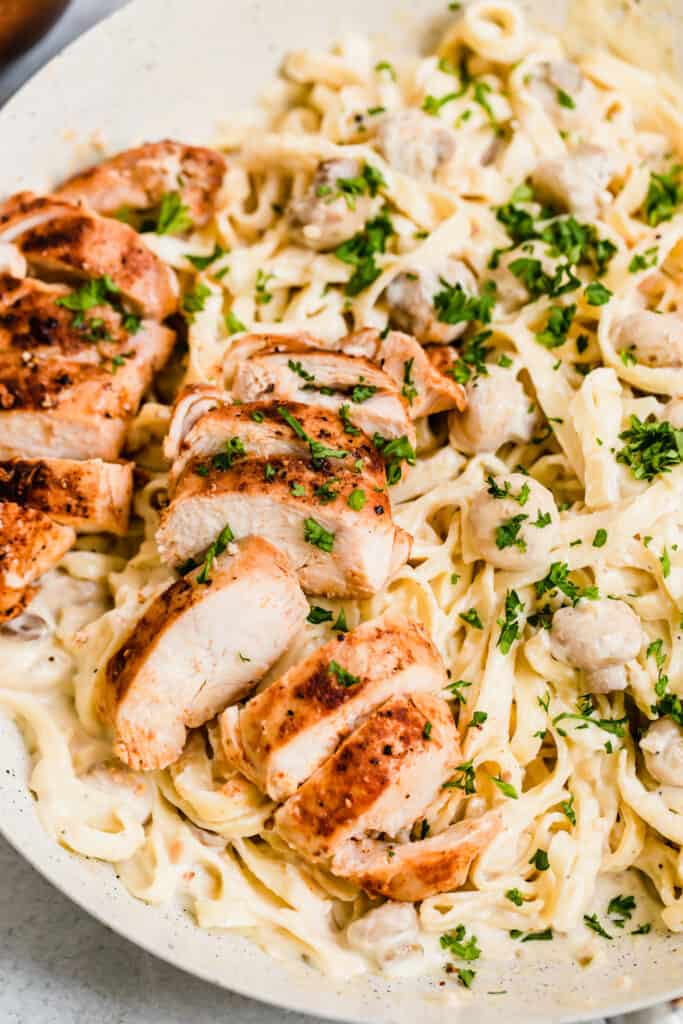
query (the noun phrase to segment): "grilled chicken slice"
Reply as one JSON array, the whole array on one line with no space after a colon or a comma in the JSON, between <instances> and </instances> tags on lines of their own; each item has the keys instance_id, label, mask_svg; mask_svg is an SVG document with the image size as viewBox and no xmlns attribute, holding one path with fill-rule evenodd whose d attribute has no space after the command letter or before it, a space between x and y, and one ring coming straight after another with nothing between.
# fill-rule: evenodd
<instances>
[{"instance_id":1,"label":"grilled chicken slice","mask_svg":"<svg viewBox=\"0 0 683 1024\"><path fill-rule=\"evenodd\" d=\"M44 573L55 566L75 541L75 533L72 528L55 523L46 515L37 509L23 507L13 502L0 502L0 623L18 616L32 599L35 581Z\"/></svg>"},{"instance_id":2,"label":"grilled chicken slice","mask_svg":"<svg viewBox=\"0 0 683 1024\"><path fill-rule=\"evenodd\" d=\"M0 275L0 457L17 456L116 459L124 443L127 421L135 414L140 400L156 372L167 361L174 343L174 332L152 321L144 320L134 333L126 329L126 317L108 305L95 306L80 315L58 304L71 294L66 287Z\"/></svg>"},{"instance_id":3,"label":"grilled chicken slice","mask_svg":"<svg viewBox=\"0 0 683 1024\"><path fill-rule=\"evenodd\" d=\"M123 210L149 210L159 205L166 194L177 193L183 205L187 206L192 224L198 227L205 225L213 215L216 196L221 187L226 168L226 161L221 154L211 149L193 146L171 140L162 140L124 151L72 177L56 190L56 194L70 201L82 203L96 212L111 216Z\"/></svg>"},{"instance_id":4,"label":"grilled chicken slice","mask_svg":"<svg viewBox=\"0 0 683 1024\"><path fill-rule=\"evenodd\" d=\"M341 419L333 412L317 407L290 402L266 403L222 404L199 416L181 443L170 473L170 480L172 487L191 458L202 461L213 459L220 464L251 456L265 459L288 455L311 458L311 443L347 453L346 460L370 459L375 462L375 448L362 432L350 436L345 430ZM295 420L300 433L295 433L290 424Z\"/></svg>"},{"instance_id":5,"label":"grilled chicken slice","mask_svg":"<svg viewBox=\"0 0 683 1024\"><path fill-rule=\"evenodd\" d=\"M338 744L376 708L393 695L442 690L447 684L447 677L438 651L420 624L403 616L388 615L362 624L348 634L341 634L315 651L241 708L228 708L220 718L221 737L226 757L274 800L281 801L290 796L335 750Z\"/></svg>"},{"instance_id":6,"label":"grilled chicken slice","mask_svg":"<svg viewBox=\"0 0 683 1024\"><path fill-rule=\"evenodd\" d=\"M334 873L350 880L371 894L384 896L392 900L414 902L435 894L457 890L465 883L472 863L501 831L502 823L499 811L490 811L478 818L465 819L434 836L413 842L395 843L369 838L354 840L344 846L334 857L333 868Z\"/></svg>"},{"instance_id":7,"label":"grilled chicken slice","mask_svg":"<svg viewBox=\"0 0 683 1024\"><path fill-rule=\"evenodd\" d=\"M462 411L466 408L467 402L465 389L451 377L442 372L445 360L441 353L443 347L424 348L410 335L391 330L384 338L377 329L365 329L349 335L340 342L341 350L349 354L364 356L379 364L380 368L393 379L408 402L410 416L414 419L435 413L455 409ZM432 357L433 350L437 354Z\"/></svg>"},{"instance_id":8,"label":"grilled chicken slice","mask_svg":"<svg viewBox=\"0 0 683 1024\"><path fill-rule=\"evenodd\" d=\"M106 463L99 459L80 461L64 459L13 459L0 461L0 501L10 501L22 506L39 509L57 522L70 526L81 533L108 532L123 535L127 532L133 488L133 463Z\"/></svg>"},{"instance_id":9,"label":"grilled chicken slice","mask_svg":"<svg viewBox=\"0 0 683 1024\"><path fill-rule=\"evenodd\" d=\"M0 241L13 241L26 259L30 270L40 277L78 281L99 279L106 276L120 292L121 297L133 310L153 319L164 319L176 310L179 290L176 278L172 270L151 252L133 228L116 220L102 217L54 197L42 197L29 193L21 193L0 206Z\"/></svg>"},{"instance_id":10,"label":"grilled chicken slice","mask_svg":"<svg viewBox=\"0 0 683 1024\"><path fill-rule=\"evenodd\" d=\"M178 457L182 449L184 440L200 417L218 406L232 403L230 394L217 386L208 384L191 384L184 387L176 397L173 407L168 432L164 440L163 451L166 458L171 462Z\"/></svg>"},{"instance_id":11,"label":"grilled chicken slice","mask_svg":"<svg viewBox=\"0 0 683 1024\"><path fill-rule=\"evenodd\" d=\"M246 336L231 351L231 363L236 367L232 384L233 396L238 400L250 402L266 399L292 401L314 405L338 412L343 406L351 423L371 437L377 433L386 438L406 437L414 444L414 431L408 411L408 406L394 380L367 359L314 348L296 336L273 339L264 335L262 348L255 351L253 336ZM251 353L249 358L240 358L243 353Z\"/></svg>"},{"instance_id":12,"label":"grilled chicken slice","mask_svg":"<svg viewBox=\"0 0 683 1024\"><path fill-rule=\"evenodd\" d=\"M179 478L174 498L162 517L156 540L163 560L174 566L206 550L227 523L237 539L253 534L268 538L288 556L304 588L308 593L344 597L366 597L378 591L392 574L409 556L410 536L393 524L382 459L378 452L370 449L367 458L354 463L349 456L326 458L320 462L295 456L241 458L229 468L217 467L214 462L191 460Z\"/></svg>"},{"instance_id":13,"label":"grilled chicken slice","mask_svg":"<svg viewBox=\"0 0 683 1024\"><path fill-rule=\"evenodd\" d=\"M115 729L114 751L120 759L136 770L152 770L170 765L182 752L188 728L198 727L249 691L284 651L305 620L309 607L294 575L282 554L261 538L253 537L227 546L227 550L169 586L153 601L107 666L100 711Z\"/></svg>"},{"instance_id":14,"label":"grilled chicken slice","mask_svg":"<svg viewBox=\"0 0 683 1024\"><path fill-rule=\"evenodd\" d=\"M373 712L342 744L279 810L275 818L276 828L285 841L310 860L327 864L335 871L335 859L351 840L375 831L392 836L413 825L436 796L461 756L457 733L448 704L432 693L394 695Z\"/></svg>"}]
</instances>

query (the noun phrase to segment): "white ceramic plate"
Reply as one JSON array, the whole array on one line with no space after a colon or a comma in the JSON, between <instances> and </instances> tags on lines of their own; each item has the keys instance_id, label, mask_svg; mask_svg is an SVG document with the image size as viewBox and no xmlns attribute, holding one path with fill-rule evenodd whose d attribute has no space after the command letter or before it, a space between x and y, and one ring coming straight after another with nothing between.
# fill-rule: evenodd
<instances>
[{"instance_id":1,"label":"white ceramic plate","mask_svg":"<svg viewBox=\"0 0 683 1024\"><path fill-rule=\"evenodd\" d=\"M360 31L383 35L386 48L401 42L417 47L447 14L445 1L424 0L418 5L390 0L226 0L140 0L86 35L45 69L0 113L0 195L25 187L41 190L59 177L99 155L97 142L112 150L167 135L198 142L212 139L224 115L247 109L274 74L283 55L288 49L329 44L343 32ZM371 975L342 984L323 977L307 966L275 962L250 942L232 934L202 932L180 908L153 908L128 896L109 866L71 856L43 832L27 789L28 763L23 742L14 724L0 716L0 826L8 839L50 880L84 908L127 938L179 967L215 983L282 1006L333 1017L376 1024L432 1024L457 1017L459 1012L443 1001L438 983L388 982ZM585 971L561 958L524 965L481 962L476 994L462 993L463 1014L471 1015L475 1006L478 1024L494 1024L505 1014L506 1024L527 1024L531 1021L579 1021L652 1003L681 991L682 937L651 934L635 943L605 945L606 961ZM683 8L678 11L679 38L683 38ZM530 5L548 14L545 0ZM661 13L662 4L653 0L652 9ZM558 954L546 947L539 955Z\"/></svg>"}]
</instances>

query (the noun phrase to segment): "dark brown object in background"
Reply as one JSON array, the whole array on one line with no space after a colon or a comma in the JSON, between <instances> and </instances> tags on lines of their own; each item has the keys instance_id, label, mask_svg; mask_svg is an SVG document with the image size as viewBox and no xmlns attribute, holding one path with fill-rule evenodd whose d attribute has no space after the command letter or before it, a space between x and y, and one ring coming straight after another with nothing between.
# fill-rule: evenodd
<instances>
[{"instance_id":1,"label":"dark brown object in background","mask_svg":"<svg viewBox=\"0 0 683 1024\"><path fill-rule=\"evenodd\" d=\"M44 35L68 5L69 0L0 0L0 70L8 63L10 59L17 56Z\"/></svg>"}]
</instances>

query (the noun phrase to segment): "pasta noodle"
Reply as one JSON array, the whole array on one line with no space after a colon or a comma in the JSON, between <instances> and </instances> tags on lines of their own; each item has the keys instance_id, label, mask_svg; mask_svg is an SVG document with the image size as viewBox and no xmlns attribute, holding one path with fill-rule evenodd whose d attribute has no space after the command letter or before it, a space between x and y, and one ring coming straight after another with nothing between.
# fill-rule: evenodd
<instances>
[{"instance_id":1,"label":"pasta noodle","mask_svg":"<svg viewBox=\"0 0 683 1024\"><path fill-rule=\"evenodd\" d=\"M470 454L450 444L444 422L419 423L418 463L393 491L394 519L415 538L411 558L375 598L344 605L350 628L390 607L418 617L433 635L453 684L444 694L457 710L465 764L476 778L476 796L454 787L430 810L432 830L495 805L502 812L504 829L477 860L466 889L427 898L414 910L379 907L355 887L305 863L271 831L272 803L222 759L212 729L193 734L181 759L168 770L141 776L111 762L111 744L95 710L103 669L134 621L171 578L153 543L167 481L159 446L169 424L169 407L163 389L144 405L130 429L129 444L149 479L137 493L134 533L121 541L85 538L45 580L30 610L45 622L45 633L29 643L6 630L0 637L4 674L0 705L24 725L34 762L30 783L44 827L72 852L112 862L130 893L153 904L181 897L202 927L243 930L278 956L303 956L331 975L348 976L366 969L425 971L444 959L438 937L456 926L585 935L584 916L594 913L597 881L633 868L648 876L659 896L661 926L683 931L683 789L659 784L646 769L634 731L614 724L638 718L644 730L665 694L683 696L683 466L640 479L618 455L632 420L683 424L675 399L683 394L683 359L651 365L618 341L625 317L641 312L680 313L683 278L683 213L663 208L664 221L645 216L657 174L677 188L676 160L683 162L683 103L676 85L600 50L569 64L559 40L529 28L519 8L505 0L473 0L457 15L434 55L390 64L363 39L348 39L332 53L295 52L285 61L285 85L271 94L270 122L264 131L234 131L225 186L215 221L188 239L145 235L151 247L179 274L185 290L202 283L205 301L189 324L185 382L230 382L232 342L246 329L277 334L305 331L330 349L351 329L388 326L386 287L400 273L436 269L449 257L464 261L482 286L491 277L498 286L478 373L496 365L526 386L537 419L533 436ZM541 291L516 306L504 298L512 278L506 250L554 275L558 259L544 251L567 241L508 235L497 209L506 203L532 223L549 217L526 183L541 158L570 162L586 143L619 156L611 187L589 221L608 256L604 268L573 260L577 282L558 303L572 313L560 331L544 339L560 295ZM354 268L333 253L304 248L288 236L285 204L304 195L319 161L350 157L374 166L384 183L373 208L391 215L391 243L374 254L376 276L355 294L348 286ZM647 643L625 666L627 689L585 697L579 670L553 656L537 585L551 564L564 568L575 589L623 599L641 619ZM517 471L550 489L562 514L547 568L498 569L481 557L470 507L487 480ZM377 144L381 118L420 108L456 133L454 157L432 176L421 177ZM329 637L327 625L308 625L262 686ZM196 278L185 255L208 255L219 244L221 255ZM517 602L510 644L500 642L511 593ZM561 602L556 588L548 599L552 614Z\"/></svg>"}]
</instances>

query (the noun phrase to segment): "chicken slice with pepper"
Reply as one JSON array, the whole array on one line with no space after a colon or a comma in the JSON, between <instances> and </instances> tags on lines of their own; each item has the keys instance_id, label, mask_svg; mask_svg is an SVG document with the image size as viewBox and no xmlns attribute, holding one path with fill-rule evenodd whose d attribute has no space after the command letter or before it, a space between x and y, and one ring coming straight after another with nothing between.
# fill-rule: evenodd
<instances>
[{"instance_id":1,"label":"chicken slice with pepper","mask_svg":"<svg viewBox=\"0 0 683 1024\"><path fill-rule=\"evenodd\" d=\"M55 566L75 541L75 532L71 527L58 524L38 509L23 507L13 502L3 501L0 505L0 623L19 616L34 595L34 585L40 576Z\"/></svg>"},{"instance_id":2,"label":"chicken slice with pepper","mask_svg":"<svg viewBox=\"0 0 683 1024\"><path fill-rule=\"evenodd\" d=\"M344 739L376 708L393 695L442 690L447 684L447 676L438 652L422 625L401 615L390 614L363 624L347 634L340 634L316 650L241 708L233 707L226 710L219 720L225 755L274 800L285 800L333 753L340 741Z\"/></svg>"},{"instance_id":3,"label":"chicken slice with pepper","mask_svg":"<svg viewBox=\"0 0 683 1024\"><path fill-rule=\"evenodd\" d=\"M215 150L166 139L124 151L70 178L56 190L56 194L70 201L83 203L90 209L108 216L134 211L147 211L162 205L165 197L177 195L180 204L187 208L187 227L205 225L212 217L218 192L221 188L226 169L226 159Z\"/></svg>"},{"instance_id":4,"label":"chicken slice with pepper","mask_svg":"<svg viewBox=\"0 0 683 1024\"><path fill-rule=\"evenodd\" d=\"M133 463L107 463L97 459L79 461L67 459L14 458L0 462L0 501L10 501L22 506L41 510L56 522L72 527L80 533L108 532L123 536L127 532L133 488Z\"/></svg>"},{"instance_id":5,"label":"chicken slice with pepper","mask_svg":"<svg viewBox=\"0 0 683 1024\"><path fill-rule=\"evenodd\" d=\"M114 727L116 755L135 770L152 770L170 765L182 753L187 729L200 726L250 690L284 651L304 622L309 608L286 558L269 543L255 536L234 544L224 535L206 556L202 565L169 586L152 602L108 664L101 699L101 714Z\"/></svg>"}]
</instances>

